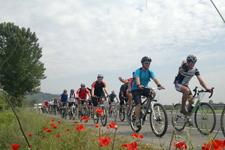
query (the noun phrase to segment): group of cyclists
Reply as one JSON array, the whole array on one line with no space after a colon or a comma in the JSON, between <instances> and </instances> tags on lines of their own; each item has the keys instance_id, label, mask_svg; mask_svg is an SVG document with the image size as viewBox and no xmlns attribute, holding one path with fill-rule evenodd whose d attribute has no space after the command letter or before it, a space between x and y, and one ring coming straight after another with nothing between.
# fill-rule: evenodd
<instances>
[{"instance_id":1,"label":"group of cyclists","mask_svg":"<svg viewBox=\"0 0 225 150\"><path fill-rule=\"evenodd\" d=\"M69 95L66 90L63 91L58 102L62 106L66 106L69 110L73 105L78 107L78 113L83 105L86 104L90 107L92 107L92 112L96 117L95 112L96 108L106 100L108 100L109 108L109 113L111 110L111 104L116 101L119 101L119 105L122 106L126 105L127 106L126 110L128 115L132 106L135 106L134 112L135 114L136 126L139 127L142 125L141 110L141 102L143 97L147 97L155 91L149 87L149 83L152 79L159 91L165 88L156 77L154 71L150 67L152 60L149 56L144 56L141 60L141 67L137 68L132 74L131 78L124 79L121 77L118 78L122 84L120 88L119 95L119 99L117 99L117 96L114 91L108 93L107 87L102 74L98 74L97 80L92 83L90 88L86 87L84 83L81 83L80 87L76 92L71 88ZM184 115L190 115L191 111L193 107L194 99L191 90L188 85L192 77L196 76L200 84L205 90L207 92L212 93L214 88L209 88L203 80L198 69L195 66L197 61L197 57L193 55L188 55L186 60L182 61L181 66L179 67L177 76L175 77L174 84L176 91L182 93L182 99L181 104L180 113Z\"/></svg>"}]
</instances>

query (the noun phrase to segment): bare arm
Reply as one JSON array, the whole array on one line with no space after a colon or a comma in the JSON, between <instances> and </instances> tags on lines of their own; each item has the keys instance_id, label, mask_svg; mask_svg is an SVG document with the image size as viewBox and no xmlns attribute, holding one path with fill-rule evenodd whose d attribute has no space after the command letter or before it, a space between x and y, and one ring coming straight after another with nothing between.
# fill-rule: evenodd
<instances>
[{"instance_id":1,"label":"bare arm","mask_svg":"<svg viewBox=\"0 0 225 150\"><path fill-rule=\"evenodd\" d=\"M206 90L211 90L207 87L206 83L205 83L200 75L197 75L197 78L201 86Z\"/></svg>"},{"instance_id":2,"label":"bare arm","mask_svg":"<svg viewBox=\"0 0 225 150\"><path fill-rule=\"evenodd\" d=\"M121 77L117 78L123 83L126 83L124 84L128 83L128 80L124 79Z\"/></svg>"},{"instance_id":3,"label":"bare arm","mask_svg":"<svg viewBox=\"0 0 225 150\"><path fill-rule=\"evenodd\" d=\"M156 78L153 78L153 80L157 86L157 87L161 89L165 89L159 82Z\"/></svg>"}]
</instances>

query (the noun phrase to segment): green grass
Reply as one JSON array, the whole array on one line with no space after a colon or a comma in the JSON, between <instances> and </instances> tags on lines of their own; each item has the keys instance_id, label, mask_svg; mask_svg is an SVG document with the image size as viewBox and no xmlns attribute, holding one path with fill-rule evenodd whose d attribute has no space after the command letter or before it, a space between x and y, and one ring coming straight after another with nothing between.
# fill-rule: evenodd
<instances>
[{"instance_id":1,"label":"green grass","mask_svg":"<svg viewBox=\"0 0 225 150\"><path fill-rule=\"evenodd\" d=\"M95 150L99 150L98 138L99 136L99 129L94 129L96 128L90 129L86 128L86 130L78 133L75 129L75 124L71 123L63 122L59 125L56 118L54 122L51 122L58 126L55 130L50 124L50 118L36 113L20 109L19 108L18 113L20 119L26 135L31 134L33 135L28 137L29 141L32 146L32 149L37 150L90 150L88 149ZM6 150L10 149L11 144L15 143L20 144L20 150L29 149L21 133L17 122L12 112L10 111L5 111L0 113L0 149ZM120 137L116 135L115 146L114 150L122 150L126 149L120 146L125 143L131 143L132 141L127 138ZM145 150L150 150L154 149L152 146L144 144L140 141L136 141L138 142L138 149ZM113 135L114 129L111 129L107 131L101 131L101 135L111 137L113 140ZM101 149L106 150L112 150L112 141L111 144L106 147L101 147ZM49 133L43 130L45 126L53 131ZM57 134L60 137L56 137Z\"/></svg>"}]
</instances>

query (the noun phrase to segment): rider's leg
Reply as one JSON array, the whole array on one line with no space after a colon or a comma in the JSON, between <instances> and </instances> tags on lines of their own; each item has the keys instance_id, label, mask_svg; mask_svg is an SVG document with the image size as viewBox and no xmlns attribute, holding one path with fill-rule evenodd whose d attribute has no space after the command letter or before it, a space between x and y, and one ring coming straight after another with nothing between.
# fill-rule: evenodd
<instances>
[{"instance_id":1,"label":"rider's leg","mask_svg":"<svg viewBox=\"0 0 225 150\"><path fill-rule=\"evenodd\" d=\"M141 95L140 90L136 90L132 92L133 98L136 106L135 107L135 114L137 119L141 118L140 117L141 105Z\"/></svg>"},{"instance_id":2,"label":"rider's leg","mask_svg":"<svg viewBox=\"0 0 225 150\"><path fill-rule=\"evenodd\" d=\"M128 90L127 93L126 92L128 99L128 107L131 108L132 99L132 95Z\"/></svg>"},{"instance_id":3,"label":"rider's leg","mask_svg":"<svg viewBox=\"0 0 225 150\"><path fill-rule=\"evenodd\" d=\"M185 86L181 86L180 89L180 90L183 94L182 99L181 112L187 112L185 108L186 104L188 98L190 93L190 89L189 88Z\"/></svg>"}]
</instances>

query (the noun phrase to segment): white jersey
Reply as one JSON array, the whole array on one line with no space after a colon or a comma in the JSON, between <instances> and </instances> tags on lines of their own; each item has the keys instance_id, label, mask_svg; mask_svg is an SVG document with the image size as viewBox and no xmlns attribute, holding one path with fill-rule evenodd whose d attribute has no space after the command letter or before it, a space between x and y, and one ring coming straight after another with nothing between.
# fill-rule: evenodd
<instances>
[{"instance_id":1,"label":"white jersey","mask_svg":"<svg viewBox=\"0 0 225 150\"><path fill-rule=\"evenodd\" d=\"M68 101L69 102L75 102L75 94L71 95L70 94Z\"/></svg>"},{"instance_id":2,"label":"white jersey","mask_svg":"<svg viewBox=\"0 0 225 150\"><path fill-rule=\"evenodd\" d=\"M178 75L176 77L174 82L175 84L177 83L183 85L188 85L189 82L194 75L199 76L197 75L201 75L200 74L197 68L193 67L195 68L189 69L186 62L183 62L180 68L179 69Z\"/></svg>"}]
</instances>

